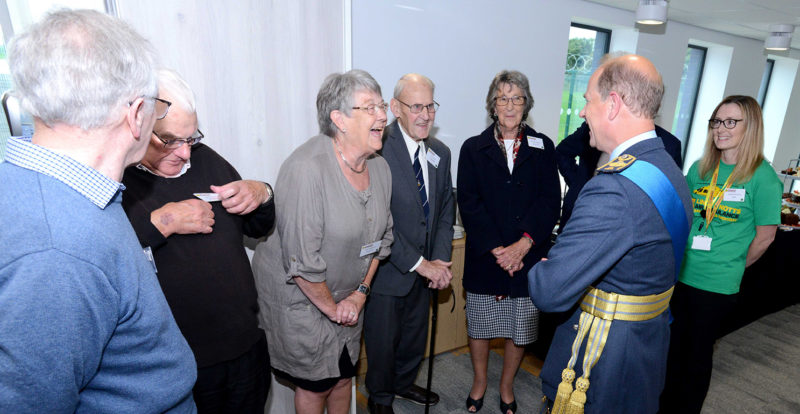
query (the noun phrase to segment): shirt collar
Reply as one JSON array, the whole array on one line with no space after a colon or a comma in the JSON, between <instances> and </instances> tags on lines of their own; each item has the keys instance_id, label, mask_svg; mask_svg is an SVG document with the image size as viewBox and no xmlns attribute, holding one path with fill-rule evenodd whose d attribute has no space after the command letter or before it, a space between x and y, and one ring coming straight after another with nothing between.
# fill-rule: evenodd
<instances>
[{"instance_id":1,"label":"shirt collar","mask_svg":"<svg viewBox=\"0 0 800 414\"><path fill-rule=\"evenodd\" d=\"M418 142L413 140L406 132L398 121L398 126L402 134L409 153L410 157L412 161L417 150L419 148L421 153L424 154L426 149L425 150L424 139Z\"/></svg>"},{"instance_id":2,"label":"shirt collar","mask_svg":"<svg viewBox=\"0 0 800 414\"><path fill-rule=\"evenodd\" d=\"M191 166L191 160L187 160L184 164L180 172L174 176L164 177L152 171L144 165L140 163L136 165L136 168L147 172L154 175L165 178L176 178L181 176L185 174Z\"/></svg>"},{"instance_id":3,"label":"shirt collar","mask_svg":"<svg viewBox=\"0 0 800 414\"><path fill-rule=\"evenodd\" d=\"M620 155L629 148L634 145L647 139L656 138L657 136L655 130L651 130L637 135L625 141L616 147L612 152L609 159L613 160Z\"/></svg>"},{"instance_id":4,"label":"shirt collar","mask_svg":"<svg viewBox=\"0 0 800 414\"><path fill-rule=\"evenodd\" d=\"M126 188L123 184L115 181L96 170L69 157L19 138L11 137L7 143L5 161L23 168L49 176L60 181L85 197L102 209L108 206L118 192Z\"/></svg>"}]
</instances>

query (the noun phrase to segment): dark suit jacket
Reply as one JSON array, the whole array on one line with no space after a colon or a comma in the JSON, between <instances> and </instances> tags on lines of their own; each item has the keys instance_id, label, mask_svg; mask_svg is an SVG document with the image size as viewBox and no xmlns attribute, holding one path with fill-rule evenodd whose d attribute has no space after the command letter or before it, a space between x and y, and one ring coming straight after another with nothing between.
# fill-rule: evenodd
<instances>
[{"instance_id":1,"label":"dark suit jacket","mask_svg":"<svg viewBox=\"0 0 800 414\"><path fill-rule=\"evenodd\" d=\"M572 213L573 207L580 191L589 179L593 178L601 152L589 145L589 127L585 121L577 130L560 142L556 149L559 170L569 188L568 189L563 201L559 232L563 230ZM656 124L655 129L656 133L662 140L666 150L673 159L679 168L683 168L681 141L670 133ZM580 157L578 164L574 163L576 157Z\"/></svg>"},{"instance_id":2,"label":"dark suit jacket","mask_svg":"<svg viewBox=\"0 0 800 414\"><path fill-rule=\"evenodd\" d=\"M417 262L421 256L428 260L440 259L448 262L451 257L453 229L455 210L451 173L451 156L449 148L436 138L430 137L425 140L426 151L429 148L441 158L436 168L428 161L428 183L429 220L426 225L424 214L416 182L415 174L403 136L396 119L385 130L383 147L381 154L389 165L392 175L392 192L391 209L394 225L393 231L394 239L391 255L381 263L371 289L380 294L395 296L405 296L411 288L418 273L409 271Z\"/></svg>"},{"instance_id":3,"label":"dark suit jacket","mask_svg":"<svg viewBox=\"0 0 800 414\"><path fill-rule=\"evenodd\" d=\"M527 271L546 254L550 244L551 233L559 217L560 191L554 145L546 135L537 132L529 127L525 128L512 175L508 171L507 163L494 137L494 123L482 133L465 141L461 149L458 168L457 187L458 203L462 220L467 234L463 283L466 290L473 293L523 297L528 296ZM519 240L526 231L532 237L535 244L523 260L524 267L512 277L497 265L491 250L499 246L507 246ZM545 149L529 148L527 137L541 138Z\"/></svg>"},{"instance_id":4,"label":"dark suit jacket","mask_svg":"<svg viewBox=\"0 0 800 414\"><path fill-rule=\"evenodd\" d=\"M548 260L536 264L529 274L531 297L535 305L545 312L561 312L572 308L590 285L608 292L640 296L664 292L674 284L676 267L670 235L653 202L636 184L618 173L601 173L589 181L583 189L575 205L575 213L549 253ZM665 312L653 319L639 322L613 321L603 353L591 373L585 413L653 413L658 409L659 396L664 384L669 336L668 314ZM554 399L561 375L569 360L580 313L579 309L557 329L541 373L543 391L550 399ZM664 173L678 193L686 215L687 223L691 223L692 211L690 193L683 176L658 139L649 139L633 145L624 152L654 165ZM575 368L576 376L582 375L584 341Z\"/></svg>"}]
</instances>

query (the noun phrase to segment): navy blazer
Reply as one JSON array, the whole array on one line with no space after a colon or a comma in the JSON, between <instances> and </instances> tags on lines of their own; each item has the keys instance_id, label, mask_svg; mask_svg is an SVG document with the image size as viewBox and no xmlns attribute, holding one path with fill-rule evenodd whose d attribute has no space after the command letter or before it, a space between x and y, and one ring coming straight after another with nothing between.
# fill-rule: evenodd
<instances>
[{"instance_id":1,"label":"navy blazer","mask_svg":"<svg viewBox=\"0 0 800 414\"><path fill-rule=\"evenodd\" d=\"M385 130L383 147L381 154L388 164L392 174L392 188L391 211L394 224L393 231L394 239L391 255L381 262L371 288L374 292L391 296L404 296L409 293L418 274L408 270L418 262L420 256L431 261L435 260L450 261L452 249L452 241L455 210L451 174L451 156L449 148L443 143L434 137L425 138L425 147L441 157L437 167L428 160L428 183L429 220L426 222L413 167L401 129L395 119Z\"/></svg>"},{"instance_id":2,"label":"navy blazer","mask_svg":"<svg viewBox=\"0 0 800 414\"><path fill-rule=\"evenodd\" d=\"M601 152L589 144L590 137L588 123L584 123L574 132L562 140L556 148L559 171L569 187L563 201L559 232L562 232L564 227L571 216L574 205L580 191L589 179L593 178ZM681 141L670 133L656 124L655 129L656 133L662 140L666 150L673 159L679 168L683 168ZM579 157L579 163L575 162L575 157Z\"/></svg>"},{"instance_id":3,"label":"navy blazer","mask_svg":"<svg viewBox=\"0 0 800 414\"><path fill-rule=\"evenodd\" d=\"M604 291L637 296L661 293L673 286L675 279L675 262L671 238L653 202L636 184L618 173L600 173L584 186L575 205L575 212L549 253L548 260L536 264L529 274L531 297L535 305L545 312L561 312L571 309L591 285ZM585 413L655 413L658 407L659 396L664 384L669 336L668 314L666 312L648 321L613 321L603 353L591 373ZM580 313L579 309L557 329L541 373L544 394L554 400L562 372L569 360ZM692 209L690 193L683 175L658 139L647 139L632 146L623 152L654 165L664 173L678 193L686 215L687 223L691 223ZM582 375L584 340L575 368L576 376Z\"/></svg>"},{"instance_id":4,"label":"navy blazer","mask_svg":"<svg viewBox=\"0 0 800 414\"><path fill-rule=\"evenodd\" d=\"M527 271L546 254L549 247L552 231L559 217L560 189L554 144L546 135L537 132L529 127L525 128L512 174L508 172L507 162L494 137L494 123L482 133L465 141L461 148L457 178L457 197L461 217L467 234L463 282L464 288L471 293L523 297L528 296ZM524 267L512 277L497 264L491 250L500 246L507 246L519 240L526 231L533 239L535 244L523 260ZM540 138L544 145L543 149L529 147L527 137Z\"/></svg>"}]
</instances>

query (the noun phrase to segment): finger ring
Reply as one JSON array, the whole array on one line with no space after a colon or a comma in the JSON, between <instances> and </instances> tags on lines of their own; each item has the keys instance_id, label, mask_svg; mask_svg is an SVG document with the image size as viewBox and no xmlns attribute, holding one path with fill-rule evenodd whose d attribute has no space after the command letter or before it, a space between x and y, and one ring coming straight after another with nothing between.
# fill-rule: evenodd
<instances>
[{"instance_id":1,"label":"finger ring","mask_svg":"<svg viewBox=\"0 0 800 414\"><path fill-rule=\"evenodd\" d=\"M509 270L513 267L510 265L506 267L506 270Z\"/></svg>"},{"instance_id":2,"label":"finger ring","mask_svg":"<svg viewBox=\"0 0 800 414\"><path fill-rule=\"evenodd\" d=\"M349 316L353 317L354 316L356 315L355 312L350 312Z\"/></svg>"}]
</instances>

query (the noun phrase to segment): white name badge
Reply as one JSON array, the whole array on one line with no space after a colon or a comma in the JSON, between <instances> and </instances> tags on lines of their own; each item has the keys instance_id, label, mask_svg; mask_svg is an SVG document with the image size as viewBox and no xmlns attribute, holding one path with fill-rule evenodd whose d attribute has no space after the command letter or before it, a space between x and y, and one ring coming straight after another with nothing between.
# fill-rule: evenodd
<instances>
[{"instance_id":1,"label":"white name badge","mask_svg":"<svg viewBox=\"0 0 800 414\"><path fill-rule=\"evenodd\" d=\"M723 201L737 202L741 202L745 200L746 190L744 189L729 189L724 192Z\"/></svg>"},{"instance_id":2,"label":"white name badge","mask_svg":"<svg viewBox=\"0 0 800 414\"><path fill-rule=\"evenodd\" d=\"M544 144L542 139L540 138L528 136L527 139L529 148L530 147L540 149L544 149Z\"/></svg>"},{"instance_id":3,"label":"white name badge","mask_svg":"<svg viewBox=\"0 0 800 414\"><path fill-rule=\"evenodd\" d=\"M432 150L429 147L426 153L426 155L427 161L436 168L438 168L438 165L440 161L440 157Z\"/></svg>"},{"instance_id":4,"label":"white name badge","mask_svg":"<svg viewBox=\"0 0 800 414\"><path fill-rule=\"evenodd\" d=\"M382 241L378 239L378 241L363 245L360 252L360 257L363 257L376 252L380 249Z\"/></svg>"},{"instance_id":5,"label":"white name badge","mask_svg":"<svg viewBox=\"0 0 800 414\"><path fill-rule=\"evenodd\" d=\"M697 250L710 251L711 247L712 238L704 235L698 235L693 238L691 249Z\"/></svg>"},{"instance_id":6,"label":"white name badge","mask_svg":"<svg viewBox=\"0 0 800 414\"><path fill-rule=\"evenodd\" d=\"M219 194L211 192L212 193L193 193L194 196L204 201L208 202L212 202L221 201Z\"/></svg>"}]
</instances>

